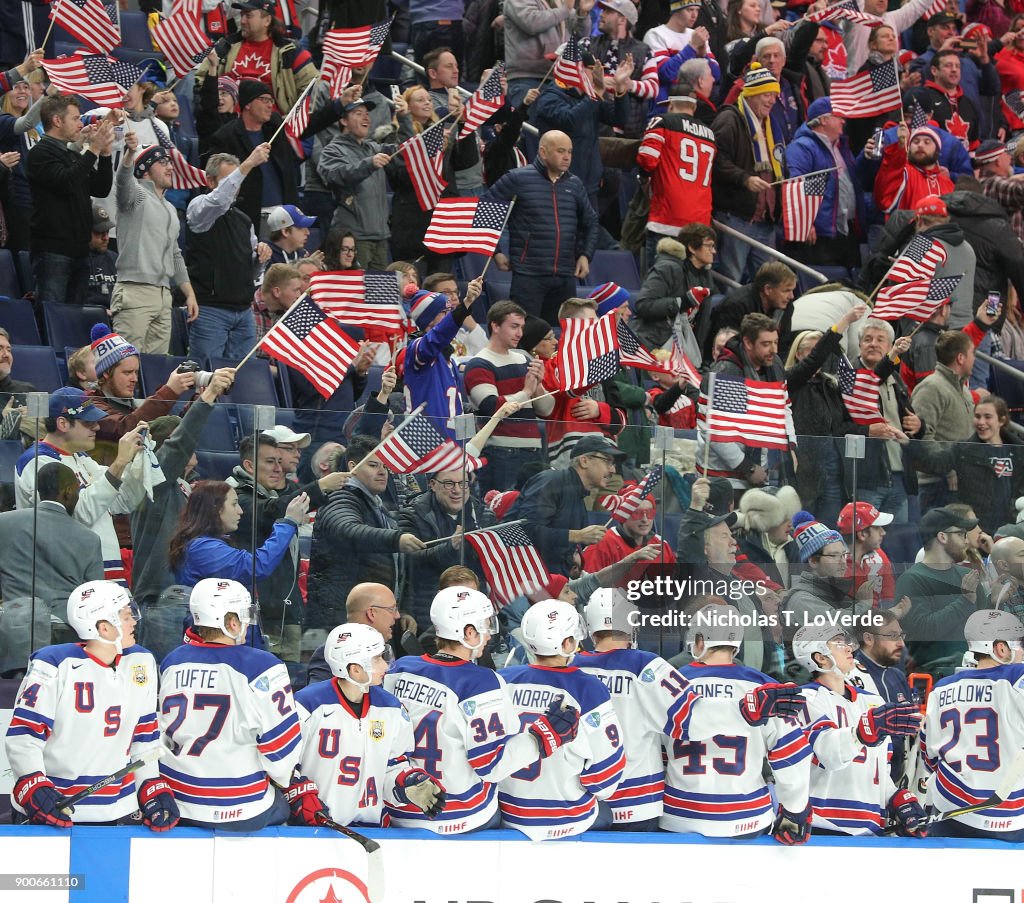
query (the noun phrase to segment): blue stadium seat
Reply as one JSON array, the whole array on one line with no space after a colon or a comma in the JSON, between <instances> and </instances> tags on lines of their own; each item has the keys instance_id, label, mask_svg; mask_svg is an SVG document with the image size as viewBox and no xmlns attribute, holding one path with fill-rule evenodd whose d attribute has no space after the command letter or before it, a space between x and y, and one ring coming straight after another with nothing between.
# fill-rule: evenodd
<instances>
[{"instance_id":1,"label":"blue stadium seat","mask_svg":"<svg viewBox=\"0 0 1024 903\"><path fill-rule=\"evenodd\" d=\"M198 449L196 453L198 461L198 468L200 476L204 479L223 480L230 476L232 470L238 463L238 453L234 451L222 451Z\"/></svg>"},{"instance_id":2,"label":"blue stadium seat","mask_svg":"<svg viewBox=\"0 0 1024 903\"><path fill-rule=\"evenodd\" d=\"M90 330L97 323L110 324L105 309L99 306L82 306L43 301L44 323L49 343L58 352L69 346L77 348L90 343Z\"/></svg>"},{"instance_id":3,"label":"blue stadium seat","mask_svg":"<svg viewBox=\"0 0 1024 903\"><path fill-rule=\"evenodd\" d=\"M186 359L183 357L170 355L146 354L140 354L140 373L141 389L144 396L152 395L160 386L164 384L172 371ZM188 397L193 393L187 392ZM182 398L186 397L184 392Z\"/></svg>"},{"instance_id":4,"label":"blue stadium seat","mask_svg":"<svg viewBox=\"0 0 1024 903\"><path fill-rule=\"evenodd\" d=\"M35 286L34 274L32 270L30 252L26 250L22 250L18 252L17 263L17 268L23 297L34 292Z\"/></svg>"},{"instance_id":5,"label":"blue stadium seat","mask_svg":"<svg viewBox=\"0 0 1024 903\"><path fill-rule=\"evenodd\" d=\"M229 452L235 453L237 447L234 423L231 417L232 412L230 405L216 404L213 409L199 437L198 448L205 450Z\"/></svg>"},{"instance_id":6,"label":"blue stadium seat","mask_svg":"<svg viewBox=\"0 0 1024 903\"><path fill-rule=\"evenodd\" d=\"M186 355L188 348L188 335L187 312L184 307L172 307L171 315L172 323L172 331L169 350L172 355Z\"/></svg>"},{"instance_id":7,"label":"blue stadium seat","mask_svg":"<svg viewBox=\"0 0 1024 903\"><path fill-rule=\"evenodd\" d=\"M489 303L492 304L498 301L508 299L510 295L511 279L511 274L499 271L495 274L493 266L485 277L484 284Z\"/></svg>"},{"instance_id":8,"label":"blue stadium seat","mask_svg":"<svg viewBox=\"0 0 1024 903\"><path fill-rule=\"evenodd\" d=\"M594 286L609 282L614 282L631 292L639 290L642 284L635 257L631 252L619 250L597 250L590 265L590 270L587 283Z\"/></svg>"},{"instance_id":9,"label":"blue stadium seat","mask_svg":"<svg viewBox=\"0 0 1024 903\"><path fill-rule=\"evenodd\" d=\"M0 300L0 326L8 331L12 345L38 345L42 344L31 301L21 298L11 298L4 300Z\"/></svg>"},{"instance_id":10,"label":"blue stadium seat","mask_svg":"<svg viewBox=\"0 0 1024 903\"><path fill-rule=\"evenodd\" d=\"M322 239L321 229L314 227L310 229L310 230L305 249L306 254L313 252L321 247Z\"/></svg>"},{"instance_id":11,"label":"blue stadium seat","mask_svg":"<svg viewBox=\"0 0 1024 903\"><path fill-rule=\"evenodd\" d=\"M136 65L137 66L147 60L153 59L164 60L163 53L153 49L147 50L134 50L118 46L110 52L113 57Z\"/></svg>"},{"instance_id":12,"label":"blue stadium seat","mask_svg":"<svg viewBox=\"0 0 1024 903\"><path fill-rule=\"evenodd\" d=\"M1003 373L998 366L992 366L990 373L990 388L993 394L1003 399L1006 403L1012 418L1019 423L1024 419L1024 380L1020 380L1007 373ZM1012 360L1004 360L1003 362L1024 374L1024 362Z\"/></svg>"},{"instance_id":13,"label":"blue stadium seat","mask_svg":"<svg viewBox=\"0 0 1024 903\"><path fill-rule=\"evenodd\" d=\"M17 460L24 450L22 445L19 441L13 440L0 441L0 483L13 483L15 478L15 465Z\"/></svg>"},{"instance_id":14,"label":"blue stadium seat","mask_svg":"<svg viewBox=\"0 0 1024 903\"><path fill-rule=\"evenodd\" d=\"M31 383L40 391L53 392L64 384L54 349L48 346L38 345L24 345L17 348L11 374L13 378Z\"/></svg>"},{"instance_id":15,"label":"blue stadium seat","mask_svg":"<svg viewBox=\"0 0 1024 903\"><path fill-rule=\"evenodd\" d=\"M120 14L121 32L121 46L126 49L145 51L152 55L154 49L147 23L147 14L143 12L123 10Z\"/></svg>"},{"instance_id":16,"label":"blue stadium seat","mask_svg":"<svg viewBox=\"0 0 1024 903\"><path fill-rule=\"evenodd\" d=\"M237 422L238 434L240 438L253 433L253 407L246 405L239 405L234 409ZM288 408L278 408L275 417L276 424L294 428L296 413L294 409Z\"/></svg>"},{"instance_id":17,"label":"blue stadium seat","mask_svg":"<svg viewBox=\"0 0 1024 903\"><path fill-rule=\"evenodd\" d=\"M489 258L481 254L475 253L467 253L460 258L456 263L456 268L461 274L462 279L468 281L480 276Z\"/></svg>"},{"instance_id":18,"label":"blue stadium seat","mask_svg":"<svg viewBox=\"0 0 1024 903\"><path fill-rule=\"evenodd\" d=\"M382 383L382 375L385 368L379 364L374 364L369 367L365 388L355 403L357 407L364 404L371 395L375 395L380 391Z\"/></svg>"},{"instance_id":19,"label":"blue stadium seat","mask_svg":"<svg viewBox=\"0 0 1024 903\"><path fill-rule=\"evenodd\" d=\"M230 393L226 393L223 397L225 401L240 405L270 405L275 407L280 403L268 361L257 356L249 360L238 372ZM216 357L209 360L211 370L235 366L237 361Z\"/></svg>"},{"instance_id":20,"label":"blue stadium seat","mask_svg":"<svg viewBox=\"0 0 1024 903\"><path fill-rule=\"evenodd\" d=\"M21 288L14 256L10 250L0 248L0 296L11 298L18 298L22 296Z\"/></svg>"}]
</instances>

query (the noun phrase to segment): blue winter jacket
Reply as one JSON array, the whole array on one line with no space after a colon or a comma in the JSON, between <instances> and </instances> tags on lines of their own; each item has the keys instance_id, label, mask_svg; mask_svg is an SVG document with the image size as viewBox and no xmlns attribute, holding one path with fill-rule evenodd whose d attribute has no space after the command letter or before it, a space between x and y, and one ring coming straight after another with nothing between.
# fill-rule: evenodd
<instances>
[{"instance_id":1,"label":"blue winter jacket","mask_svg":"<svg viewBox=\"0 0 1024 903\"><path fill-rule=\"evenodd\" d=\"M592 259L596 248L598 233L597 215L591 205L583 182L570 172L565 173L554 182L549 179L544 165L538 157L532 164L512 170L500 178L483 196L488 200L509 202L515 196L516 202L509 221L510 255L513 271L523 275L540 276L548 275L573 276L579 255Z\"/></svg>"},{"instance_id":2,"label":"blue winter jacket","mask_svg":"<svg viewBox=\"0 0 1024 903\"><path fill-rule=\"evenodd\" d=\"M215 577L237 581L252 591L253 557L248 550L230 545L221 537L203 536L192 540L187 547L184 560L175 573L177 583L191 587L204 578ZM261 547L256 550L256 580L263 580L273 572L288 552L290 543L297 532L297 525L289 519L283 518L276 522L270 535Z\"/></svg>"},{"instance_id":3,"label":"blue winter jacket","mask_svg":"<svg viewBox=\"0 0 1024 903\"><path fill-rule=\"evenodd\" d=\"M792 143L787 146L785 157L789 176L797 176L835 167L835 161L831 152L807 125L801 124ZM839 185L839 172L828 173L826 191L814 223L815 231L819 238L834 238L838 235L836 226ZM840 140L839 150L846 164L848 174L853 184L856 201L855 218L862 227L865 222L865 212L862 192L857 189L857 175L854 168L854 159L849 150L847 138L843 136Z\"/></svg>"}]
</instances>

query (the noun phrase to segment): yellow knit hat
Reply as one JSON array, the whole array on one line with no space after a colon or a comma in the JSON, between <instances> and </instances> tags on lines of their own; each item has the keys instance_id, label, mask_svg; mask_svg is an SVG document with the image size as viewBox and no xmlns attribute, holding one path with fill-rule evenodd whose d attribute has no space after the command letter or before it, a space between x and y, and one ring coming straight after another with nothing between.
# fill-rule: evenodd
<instances>
[{"instance_id":1,"label":"yellow knit hat","mask_svg":"<svg viewBox=\"0 0 1024 903\"><path fill-rule=\"evenodd\" d=\"M765 93L780 93L780 85L771 72L763 67L760 63L753 62L744 76L744 85L741 91L741 96L750 97Z\"/></svg>"}]
</instances>

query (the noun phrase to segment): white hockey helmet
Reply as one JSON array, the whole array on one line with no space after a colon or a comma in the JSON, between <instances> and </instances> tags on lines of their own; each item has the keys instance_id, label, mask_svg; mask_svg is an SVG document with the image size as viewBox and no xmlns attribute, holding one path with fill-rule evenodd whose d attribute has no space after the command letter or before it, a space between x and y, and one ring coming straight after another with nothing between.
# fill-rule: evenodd
<instances>
[{"instance_id":1,"label":"white hockey helmet","mask_svg":"<svg viewBox=\"0 0 1024 903\"><path fill-rule=\"evenodd\" d=\"M430 618L438 638L458 641L474 652L483 648L484 640L472 648L465 643L465 627L472 626L481 634L497 635L499 629L498 620L492 602L484 593L465 586L450 586L437 592L431 604Z\"/></svg>"},{"instance_id":2,"label":"white hockey helmet","mask_svg":"<svg viewBox=\"0 0 1024 903\"><path fill-rule=\"evenodd\" d=\"M581 619L575 608L569 603L553 599L535 602L522 617L521 628L523 640L531 652L539 656L551 656L564 655L563 642L570 637L573 641L573 655L576 646L583 638Z\"/></svg>"},{"instance_id":3,"label":"white hockey helmet","mask_svg":"<svg viewBox=\"0 0 1024 903\"><path fill-rule=\"evenodd\" d=\"M839 626L827 624L809 624L799 628L793 636L792 647L795 659L809 673L832 671L845 678L847 673L839 669L832 651L829 646L830 641L838 639L849 644L852 649L856 649L856 643L846 631ZM824 667L813 660L816 653L826 656L832 663L830 667Z\"/></svg>"},{"instance_id":4,"label":"white hockey helmet","mask_svg":"<svg viewBox=\"0 0 1024 903\"><path fill-rule=\"evenodd\" d=\"M340 679L354 681L365 693L369 683L364 686L349 674L348 666L352 664L360 665L370 676L373 672L373 662L378 656L388 663L392 662L394 657L391 647L377 630L368 625L356 623L345 623L335 628L329 633L325 643L325 659L335 677Z\"/></svg>"},{"instance_id":5,"label":"white hockey helmet","mask_svg":"<svg viewBox=\"0 0 1024 903\"><path fill-rule=\"evenodd\" d=\"M122 650L122 636L120 613L125 607L130 607L133 618L137 622L141 620L141 614L129 590L112 581L94 580L78 586L69 597L67 605L67 621L82 640L100 640L104 642L113 642L120 654ZM113 641L106 640L100 636L98 625L102 620L111 624L117 632L117 639Z\"/></svg>"},{"instance_id":6,"label":"white hockey helmet","mask_svg":"<svg viewBox=\"0 0 1024 903\"><path fill-rule=\"evenodd\" d=\"M965 622L964 633L970 651L994 657L994 644L999 641L1006 642L1013 654L1021 649L1021 640L1024 635L1024 627L1016 616L1007 611L986 609L974 612ZM1017 655L1011 654L1011 662Z\"/></svg>"},{"instance_id":7,"label":"white hockey helmet","mask_svg":"<svg viewBox=\"0 0 1024 903\"><path fill-rule=\"evenodd\" d=\"M236 581L217 578L205 578L197 583L192 589L189 600L189 608L196 626L217 628L236 641L243 638L249 625L258 621L258 607L252 600L251 594L242 584ZM238 636L232 636L225 627L225 619L230 614L236 615L243 625Z\"/></svg>"},{"instance_id":8,"label":"white hockey helmet","mask_svg":"<svg viewBox=\"0 0 1024 903\"><path fill-rule=\"evenodd\" d=\"M738 612L730 606L708 604L692 614L688 627L687 645L690 656L700 661L711 648L719 646L731 646L738 654L742 645L744 631L737 616ZM696 642L698 637L702 638L704 645L700 657L696 652Z\"/></svg>"},{"instance_id":9,"label":"white hockey helmet","mask_svg":"<svg viewBox=\"0 0 1024 903\"><path fill-rule=\"evenodd\" d=\"M591 636L600 631L614 631L628 635L635 645L639 622L639 611L621 589L602 587L594 591L584 607L583 615L587 630Z\"/></svg>"}]
</instances>

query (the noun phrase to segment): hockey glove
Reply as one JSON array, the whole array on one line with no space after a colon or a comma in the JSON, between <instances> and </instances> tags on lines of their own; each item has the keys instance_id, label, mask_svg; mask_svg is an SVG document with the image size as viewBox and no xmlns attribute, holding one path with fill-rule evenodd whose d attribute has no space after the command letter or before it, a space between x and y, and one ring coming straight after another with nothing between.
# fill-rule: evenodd
<instances>
[{"instance_id":1,"label":"hockey glove","mask_svg":"<svg viewBox=\"0 0 1024 903\"><path fill-rule=\"evenodd\" d=\"M40 771L21 778L16 782L13 793L14 800L24 811L31 823L59 828L72 828L72 820L59 809L60 795L51 781Z\"/></svg>"},{"instance_id":2,"label":"hockey glove","mask_svg":"<svg viewBox=\"0 0 1024 903\"><path fill-rule=\"evenodd\" d=\"M306 777L298 776L283 794L290 807L292 824L302 824L312 827L320 826L322 818L329 817L328 810L318 796L318 789L315 783Z\"/></svg>"},{"instance_id":3,"label":"hockey glove","mask_svg":"<svg viewBox=\"0 0 1024 903\"><path fill-rule=\"evenodd\" d=\"M143 823L152 830L156 832L163 832L169 830L177 825L180 815L173 793L168 783L162 779L151 779L144 782L137 793L141 809Z\"/></svg>"},{"instance_id":4,"label":"hockey glove","mask_svg":"<svg viewBox=\"0 0 1024 903\"><path fill-rule=\"evenodd\" d=\"M795 716L805 711L806 701L798 686L793 683L768 683L748 691L740 705L741 716L752 726L764 725L770 717L781 716Z\"/></svg>"},{"instance_id":5,"label":"hockey glove","mask_svg":"<svg viewBox=\"0 0 1024 903\"><path fill-rule=\"evenodd\" d=\"M908 837L926 837L928 820L926 813L916 797L908 789L903 789L896 792L888 802L888 817L895 823L897 835Z\"/></svg>"},{"instance_id":6,"label":"hockey glove","mask_svg":"<svg viewBox=\"0 0 1024 903\"><path fill-rule=\"evenodd\" d=\"M803 812L797 814L791 813L780 806L772 830L772 835L776 841L786 845L799 845L807 842L811 834L812 808L809 803L807 807Z\"/></svg>"},{"instance_id":7,"label":"hockey glove","mask_svg":"<svg viewBox=\"0 0 1024 903\"><path fill-rule=\"evenodd\" d=\"M921 716L919 708L911 703L892 703L875 707L864 713L859 719L856 730L857 738L863 743L870 746L876 746L887 736L915 736L920 729Z\"/></svg>"},{"instance_id":8,"label":"hockey glove","mask_svg":"<svg viewBox=\"0 0 1024 903\"><path fill-rule=\"evenodd\" d=\"M576 708L562 705L563 696L559 696L551 704L545 713L529 725L528 730L537 742L541 759L548 757L563 744L572 741L578 734L579 712Z\"/></svg>"},{"instance_id":9,"label":"hockey glove","mask_svg":"<svg viewBox=\"0 0 1024 903\"><path fill-rule=\"evenodd\" d=\"M395 788L395 795L399 802L414 805L432 819L444 810L446 803L446 792L443 786L423 769L408 769L398 775Z\"/></svg>"}]
</instances>

